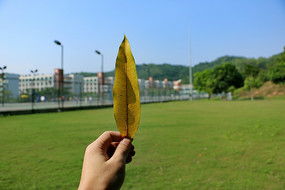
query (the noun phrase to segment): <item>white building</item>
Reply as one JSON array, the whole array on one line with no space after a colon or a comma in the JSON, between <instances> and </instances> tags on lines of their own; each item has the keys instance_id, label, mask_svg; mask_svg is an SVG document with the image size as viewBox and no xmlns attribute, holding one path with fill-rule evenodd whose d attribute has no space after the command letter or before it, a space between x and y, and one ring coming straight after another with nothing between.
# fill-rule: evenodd
<instances>
[{"instance_id":1,"label":"white building","mask_svg":"<svg viewBox=\"0 0 285 190\"><path fill-rule=\"evenodd\" d=\"M146 88L145 80L143 79L138 79L138 83L141 90L142 90Z\"/></svg>"},{"instance_id":2,"label":"white building","mask_svg":"<svg viewBox=\"0 0 285 190\"><path fill-rule=\"evenodd\" d=\"M38 74L34 75L28 74L30 75L21 75L20 78L20 84L19 89L20 93L28 93L31 89L35 89L39 91L40 91L47 88L54 88L54 75L52 74Z\"/></svg>"},{"instance_id":3,"label":"white building","mask_svg":"<svg viewBox=\"0 0 285 190\"><path fill-rule=\"evenodd\" d=\"M69 91L70 95L77 96L81 93L90 93L99 94L99 83L98 76L84 77L79 74L65 74L64 77L64 89ZM20 79L19 90L20 93L30 93L32 88L38 91L49 88L57 88L56 82L57 84L56 78L54 74L38 74L34 75L28 74L30 75L21 75L19 79ZM147 95L155 89L165 90L169 90L174 88L174 82L170 81L166 79L162 81L158 80L154 80L151 76L148 80L142 79L138 79L139 86L142 94ZM104 84L103 88L105 95L112 95L112 91L114 82L114 77L105 77Z\"/></svg>"},{"instance_id":4,"label":"white building","mask_svg":"<svg viewBox=\"0 0 285 190\"><path fill-rule=\"evenodd\" d=\"M55 79L54 74L37 74L33 75L29 74L30 75L21 75L20 78L20 84L19 89L20 93L28 93L33 89L40 91L49 88L56 88L56 83ZM64 76L64 89L67 89L71 94L72 95L79 95L83 90L83 76L78 74L68 74Z\"/></svg>"},{"instance_id":5,"label":"white building","mask_svg":"<svg viewBox=\"0 0 285 190\"><path fill-rule=\"evenodd\" d=\"M193 85L191 84L183 84L185 85L181 85L180 90L180 94L186 95L190 95L188 94L193 93Z\"/></svg>"},{"instance_id":6,"label":"white building","mask_svg":"<svg viewBox=\"0 0 285 190\"><path fill-rule=\"evenodd\" d=\"M144 87L147 88L153 88L154 86L154 81L152 77L149 77L148 80L144 80L145 82Z\"/></svg>"},{"instance_id":7,"label":"white building","mask_svg":"<svg viewBox=\"0 0 285 190\"><path fill-rule=\"evenodd\" d=\"M5 95L6 94L7 97L12 98L18 98L19 94L19 75L17 74L8 73L4 73L4 75L3 77L1 73L0 80L0 97L2 98L3 93L2 93L3 91ZM2 80L3 79L5 80Z\"/></svg>"},{"instance_id":8,"label":"white building","mask_svg":"<svg viewBox=\"0 0 285 190\"><path fill-rule=\"evenodd\" d=\"M90 77L85 77L83 78L84 84L83 91L86 93L98 93L99 85L98 78L97 76L94 76Z\"/></svg>"},{"instance_id":9,"label":"white building","mask_svg":"<svg viewBox=\"0 0 285 190\"><path fill-rule=\"evenodd\" d=\"M154 83L154 88L162 88L163 86L163 81L157 80L155 80Z\"/></svg>"},{"instance_id":10,"label":"white building","mask_svg":"<svg viewBox=\"0 0 285 190\"><path fill-rule=\"evenodd\" d=\"M90 77L84 77L84 86L83 91L86 93L99 93L99 81L97 76L94 76ZM114 83L114 78L112 77L105 77L104 81L104 85L103 87L104 93L112 92L112 88Z\"/></svg>"},{"instance_id":11,"label":"white building","mask_svg":"<svg viewBox=\"0 0 285 190\"><path fill-rule=\"evenodd\" d=\"M112 91L114 83L114 77L105 77L104 86L103 88L105 93L112 93Z\"/></svg>"},{"instance_id":12,"label":"white building","mask_svg":"<svg viewBox=\"0 0 285 190\"><path fill-rule=\"evenodd\" d=\"M162 82L163 88L166 89L173 89L173 82L172 81L168 81L168 80L166 77Z\"/></svg>"},{"instance_id":13,"label":"white building","mask_svg":"<svg viewBox=\"0 0 285 190\"><path fill-rule=\"evenodd\" d=\"M83 92L84 83L83 76L79 74L68 74L64 76L64 88L68 89L68 90L71 94L72 95L81 95L79 94Z\"/></svg>"}]
</instances>

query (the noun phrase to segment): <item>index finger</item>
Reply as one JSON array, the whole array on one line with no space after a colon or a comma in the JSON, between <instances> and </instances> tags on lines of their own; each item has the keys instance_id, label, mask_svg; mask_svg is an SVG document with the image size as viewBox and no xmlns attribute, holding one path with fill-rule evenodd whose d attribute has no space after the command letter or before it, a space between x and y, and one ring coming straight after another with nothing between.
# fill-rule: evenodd
<instances>
[{"instance_id":1,"label":"index finger","mask_svg":"<svg viewBox=\"0 0 285 190\"><path fill-rule=\"evenodd\" d=\"M96 149L96 148L101 150L106 151L109 146L112 142L120 142L122 139L122 137L119 132L115 131L107 131L105 132L97 138L94 142L89 145L91 149Z\"/></svg>"}]
</instances>

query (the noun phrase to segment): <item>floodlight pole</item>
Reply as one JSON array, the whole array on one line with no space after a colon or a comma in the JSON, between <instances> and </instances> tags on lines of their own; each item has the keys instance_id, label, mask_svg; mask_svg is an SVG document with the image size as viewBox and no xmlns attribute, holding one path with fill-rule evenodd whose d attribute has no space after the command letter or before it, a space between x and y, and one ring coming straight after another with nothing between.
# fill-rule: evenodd
<instances>
[{"instance_id":1,"label":"floodlight pole","mask_svg":"<svg viewBox=\"0 0 285 190\"><path fill-rule=\"evenodd\" d=\"M62 84L58 83L59 87L58 85L59 89L58 87L58 102L60 105L59 101L60 103L59 99L60 97L62 109L64 106L63 94L64 86L64 48L63 44L59 41L58 40L54 40L54 43L57 45L61 47L61 62L62 78L61 83Z\"/></svg>"},{"instance_id":2,"label":"floodlight pole","mask_svg":"<svg viewBox=\"0 0 285 190\"><path fill-rule=\"evenodd\" d=\"M31 72L32 80L32 86L30 87L32 87L31 91L32 89L31 94L31 102L32 102L31 106L32 112L34 111L35 97L35 86L34 88L35 84L34 85L35 81L35 76L38 71L38 69L35 69L30 71Z\"/></svg>"},{"instance_id":3,"label":"floodlight pole","mask_svg":"<svg viewBox=\"0 0 285 190\"><path fill-rule=\"evenodd\" d=\"M61 46L61 68L63 71L64 65L64 48L63 44L59 41L58 40L54 40L54 43L59 46Z\"/></svg>"},{"instance_id":4,"label":"floodlight pole","mask_svg":"<svg viewBox=\"0 0 285 190\"><path fill-rule=\"evenodd\" d=\"M192 71L192 67L190 63L189 70L189 89L190 97L189 95L190 100L193 100L193 82Z\"/></svg>"},{"instance_id":5,"label":"floodlight pole","mask_svg":"<svg viewBox=\"0 0 285 190\"><path fill-rule=\"evenodd\" d=\"M7 66L3 65L5 66L0 67L1 72L1 76L2 90L2 107L4 107L4 86L5 88L4 83L4 70L8 69L7 68Z\"/></svg>"},{"instance_id":6,"label":"floodlight pole","mask_svg":"<svg viewBox=\"0 0 285 190\"><path fill-rule=\"evenodd\" d=\"M100 99L101 101L101 96L103 101L104 99L104 56L99 50L95 50L95 52L96 54L101 56L101 81L99 80L99 76L98 78L99 86L98 90Z\"/></svg>"},{"instance_id":7,"label":"floodlight pole","mask_svg":"<svg viewBox=\"0 0 285 190\"><path fill-rule=\"evenodd\" d=\"M192 102L193 98L193 79L192 64L192 54L191 41L191 37L189 33L189 100L191 100Z\"/></svg>"}]
</instances>

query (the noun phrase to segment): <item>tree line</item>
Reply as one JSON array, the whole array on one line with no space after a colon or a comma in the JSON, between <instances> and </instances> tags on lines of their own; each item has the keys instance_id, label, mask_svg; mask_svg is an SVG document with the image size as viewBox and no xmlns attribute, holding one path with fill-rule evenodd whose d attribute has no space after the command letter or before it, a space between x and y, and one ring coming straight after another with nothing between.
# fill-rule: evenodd
<instances>
[{"instance_id":1,"label":"tree line","mask_svg":"<svg viewBox=\"0 0 285 190\"><path fill-rule=\"evenodd\" d=\"M265 81L271 81L278 84L280 83L284 83L285 77L285 48L284 51L280 53L267 58L262 57L258 58L250 58L239 56L223 56L209 62L202 62L192 67L194 78L194 85L197 90L209 93L208 94L233 92L237 89L243 88L249 90L260 87ZM162 80L166 78L171 81L182 79L182 83L187 84L189 83L189 67L181 65L172 65L167 63L159 64L150 63L148 64L143 63L138 65L137 66L138 77L142 79L147 79L151 76L156 80ZM84 76L96 76L96 73L86 72L80 72ZM114 76L113 70L105 73L106 76Z\"/></svg>"},{"instance_id":2,"label":"tree line","mask_svg":"<svg viewBox=\"0 0 285 190\"><path fill-rule=\"evenodd\" d=\"M285 84L285 47L282 53L273 56L269 58L260 58L256 59L252 58L245 58L239 57L222 62L212 68L209 68L199 72L195 73L194 78L194 86L197 90L208 93L210 98L212 94L217 94L224 93L233 92L237 89L242 88L251 91L255 88L258 88L268 81L271 81L276 84Z\"/></svg>"}]
</instances>

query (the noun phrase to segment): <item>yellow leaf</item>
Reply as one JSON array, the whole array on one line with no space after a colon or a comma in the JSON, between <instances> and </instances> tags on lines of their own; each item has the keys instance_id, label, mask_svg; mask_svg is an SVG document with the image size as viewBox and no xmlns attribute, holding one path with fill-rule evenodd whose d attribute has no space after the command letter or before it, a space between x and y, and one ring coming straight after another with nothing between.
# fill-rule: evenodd
<instances>
[{"instance_id":1,"label":"yellow leaf","mask_svg":"<svg viewBox=\"0 0 285 190\"><path fill-rule=\"evenodd\" d=\"M119 48L118 55L116 60L115 73L115 80L113 90L114 114L115 119L117 127L119 130L122 136L127 137L133 138L138 128L140 120L140 101L138 80L136 71L136 67L134 58L131 51L130 45L125 35L124 38Z\"/></svg>"}]
</instances>

